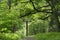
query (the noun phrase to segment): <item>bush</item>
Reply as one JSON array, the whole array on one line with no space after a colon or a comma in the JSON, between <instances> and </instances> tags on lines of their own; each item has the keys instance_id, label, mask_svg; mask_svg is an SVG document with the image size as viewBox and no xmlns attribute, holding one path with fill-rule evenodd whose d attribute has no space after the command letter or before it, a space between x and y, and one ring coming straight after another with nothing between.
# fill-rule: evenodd
<instances>
[{"instance_id":1,"label":"bush","mask_svg":"<svg viewBox=\"0 0 60 40\"><path fill-rule=\"evenodd\" d=\"M40 33L35 36L36 40L60 40L60 33L55 33L57 32L53 33Z\"/></svg>"},{"instance_id":2,"label":"bush","mask_svg":"<svg viewBox=\"0 0 60 40\"><path fill-rule=\"evenodd\" d=\"M18 34L14 33L0 33L0 40L19 40L17 39L21 38Z\"/></svg>"},{"instance_id":3,"label":"bush","mask_svg":"<svg viewBox=\"0 0 60 40\"><path fill-rule=\"evenodd\" d=\"M44 25L45 23L41 20L37 20L39 21L32 22L29 26L29 35L34 35L38 33L42 33L45 32L45 27L46 29L47 25L48 24Z\"/></svg>"}]
</instances>

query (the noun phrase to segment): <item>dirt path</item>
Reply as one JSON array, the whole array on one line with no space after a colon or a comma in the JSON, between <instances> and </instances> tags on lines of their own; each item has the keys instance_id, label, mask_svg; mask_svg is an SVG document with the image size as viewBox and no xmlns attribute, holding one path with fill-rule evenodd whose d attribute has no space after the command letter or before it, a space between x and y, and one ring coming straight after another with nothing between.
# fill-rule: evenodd
<instances>
[{"instance_id":1,"label":"dirt path","mask_svg":"<svg viewBox=\"0 0 60 40\"><path fill-rule=\"evenodd\" d=\"M26 37L22 40L35 40L35 38L33 37Z\"/></svg>"}]
</instances>

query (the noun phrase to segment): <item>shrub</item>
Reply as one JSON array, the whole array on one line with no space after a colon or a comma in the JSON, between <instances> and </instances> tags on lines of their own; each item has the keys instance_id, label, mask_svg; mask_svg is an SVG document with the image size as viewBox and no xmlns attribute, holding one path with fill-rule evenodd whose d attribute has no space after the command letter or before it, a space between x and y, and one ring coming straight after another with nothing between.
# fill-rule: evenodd
<instances>
[{"instance_id":1,"label":"shrub","mask_svg":"<svg viewBox=\"0 0 60 40\"><path fill-rule=\"evenodd\" d=\"M19 40L17 39L21 38L18 34L14 33L0 33L0 40Z\"/></svg>"},{"instance_id":2,"label":"shrub","mask_svg":"<svg viewBox=\"0 0 60 40\"><path fill-rule=\"evenodd\" d=\"M46 29L47 25L48 24L44 25L45 23L41 20L37 20L39 21L32 22L29 26L29 35L34 35L38 33L42 33L45 32L45 27Z\"/></svg>"},{"instance_id":3,"label":"shrub","mask_svg":"<svg viewBox=\"0 0 60 40\"><path fill-rule=\"evenodd\" d=\"M53 33L40 33L35 36L36 40L60 40L60 33L55 33L57 32Z\"/></svg>"}]
</instances>

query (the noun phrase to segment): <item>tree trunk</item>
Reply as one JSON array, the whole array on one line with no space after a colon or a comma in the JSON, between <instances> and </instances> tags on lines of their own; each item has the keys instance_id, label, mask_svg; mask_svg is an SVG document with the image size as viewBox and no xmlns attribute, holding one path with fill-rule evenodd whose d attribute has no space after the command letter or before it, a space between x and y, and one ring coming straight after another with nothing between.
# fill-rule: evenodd
<instances>
[{"instance_id":1,"label":"tree trunk","mask_svg":"<svg viewBox=\"0 0 60 40\"><path fill-rule=\"evenodd\" d=\"M56 31L59 32L60 32L60 26L59 19L57 13L54 12L53 16L54 14L54 18L56 26Z\"/></svg>"},{"instance_id":2,"label":"tree trunk","mask_svg":"<svg viewBox=\"0 0 60 40\"><path fill-rule=\"evenodd\" d=\"M56 26L56 31L59 32L60 32L60 26L59 23L60 25L59 20L57 13L58 13L55 6L56 6L55 2L57 1L55 0L46 0L46 2L50 5L52 10L52 14L54 18Z\"/></svg>"},{"instance_id":3,"label":"tree trunk","mask_svg":"<svg viewBox=\"0 0 60 40\"><path fill-rule=\"evenodd\" d=\"M26 21L26 36L28 36L28 21Z\"/></svg>"}]
</instances>

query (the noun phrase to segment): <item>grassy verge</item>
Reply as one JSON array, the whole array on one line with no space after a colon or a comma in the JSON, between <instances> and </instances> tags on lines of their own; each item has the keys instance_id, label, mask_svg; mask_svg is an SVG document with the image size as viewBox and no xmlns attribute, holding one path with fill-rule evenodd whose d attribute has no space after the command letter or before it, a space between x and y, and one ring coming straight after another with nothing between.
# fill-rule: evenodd
<instances>
[{"instance_id":1,"label":"grassy verge","mask_svg":"<svg viewBox=\"0 0 60 40\"><path fill-rule=\"evenodd\" d=\"M36 40L60 40L60 33L53 32L55 33L40 33L35 36Z\"/></svg>"}]
</instances>

